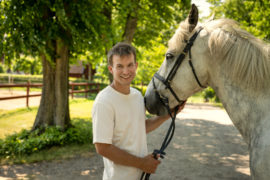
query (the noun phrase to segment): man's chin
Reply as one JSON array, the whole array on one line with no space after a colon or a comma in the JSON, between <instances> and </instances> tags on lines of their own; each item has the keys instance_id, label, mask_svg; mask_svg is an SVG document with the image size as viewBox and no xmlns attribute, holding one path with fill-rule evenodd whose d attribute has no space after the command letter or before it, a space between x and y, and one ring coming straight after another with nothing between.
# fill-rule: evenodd
<instances>
[{"instance_id":1,"label":"man's chin","mask_svg":"<svg viewBox=\"0 0 270 180\"><path fill-rule=\"evenodd\" d=\"M122 78L122 83L128 85L126 84L131 84L133 80L132 78L126 79Z\"/></svg>"}]
</instances>

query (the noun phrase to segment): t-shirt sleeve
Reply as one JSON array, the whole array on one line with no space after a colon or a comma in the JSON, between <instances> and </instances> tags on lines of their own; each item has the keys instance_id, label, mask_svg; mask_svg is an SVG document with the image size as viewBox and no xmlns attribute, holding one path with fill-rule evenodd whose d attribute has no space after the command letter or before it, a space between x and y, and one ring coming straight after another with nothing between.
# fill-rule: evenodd
<instances>
[{"instance_id":1,"label":"t-shirt sleeve","mask_svg":"<svg viewBox=\"0 0 270 180\"><path fill-rule=\"evenodd\" d=\"M101 143L112 144L113 133L114 125L114 113L113 109L109 105L102 103L95 103L92 112L93 133L93 143Z\"/></svg>"}]
</instances>

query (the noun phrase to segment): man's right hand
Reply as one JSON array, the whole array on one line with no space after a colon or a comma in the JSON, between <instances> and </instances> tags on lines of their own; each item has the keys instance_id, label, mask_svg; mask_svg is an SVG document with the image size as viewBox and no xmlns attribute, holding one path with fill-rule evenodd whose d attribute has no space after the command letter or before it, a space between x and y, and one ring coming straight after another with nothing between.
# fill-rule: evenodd
<instances>
[{"instance_id":1,"label":"man's right hand","mask_svg":"<svg viewBox=\"0 0 270 180\"><path fill-rule=\"evenodd\" d=\"M143 162L140 167L141 170L147 173L155 173L156 170L158 166L161 162L161 161L154 158L154 155L150 154L150 155L144 157L142 162Z\"/></svg>"}]
</instances>

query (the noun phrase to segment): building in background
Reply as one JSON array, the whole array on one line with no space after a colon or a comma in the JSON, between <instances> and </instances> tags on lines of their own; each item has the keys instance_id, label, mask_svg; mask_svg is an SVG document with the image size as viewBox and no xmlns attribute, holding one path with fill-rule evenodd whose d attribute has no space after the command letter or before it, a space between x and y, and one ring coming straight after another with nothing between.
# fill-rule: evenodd
<instances>
[{"instance_id":1,"label":"building in background","mask_svg":"<svg viewBox=\"0 0 270 180\"><path fill-rule=\"evenodd\" d=\"M69 77L82 78L88 80L93 80L93 77L96 71L94 70L96 69L93 69L91 64L89 63L84 65L82 61L79 60L77 63L78 64L70 65L69 73Z\"/></svg>"}]
</instances>

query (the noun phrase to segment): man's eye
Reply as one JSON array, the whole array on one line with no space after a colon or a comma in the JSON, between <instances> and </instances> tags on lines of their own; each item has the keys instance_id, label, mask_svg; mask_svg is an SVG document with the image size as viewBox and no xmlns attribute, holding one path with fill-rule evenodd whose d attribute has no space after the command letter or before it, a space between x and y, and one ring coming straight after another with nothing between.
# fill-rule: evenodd
<instances>
[{"instance_id":1,"label":"man's eye","mask_svg":"<svg viewBox=\"0 0 270 180\"><path fill-rule=\"evenodd\" d=\"M128 67L130 67L130 68L134 66L133 62L132 64L129 64Z\"/></svg>"},{"instance_id":2,"label":"man's eye","mask_svg":"<svg viewBox=\"0 0 270 180\"><path fill-rule=\"evenodd\" d=\"M166 59L169 60L174 58L174 55L170 53L167 53L166 55Z\"/></svg>"},{"instance_id":3,"label":"man's eye","mask_svg":"<svg viewBox=\"0 0 270 180\"><path fill-rule=\"evenodd\" d=\"M122 66L116 66L117 69L122 69L124 67Z\"/></svg>"}]
</instances>

